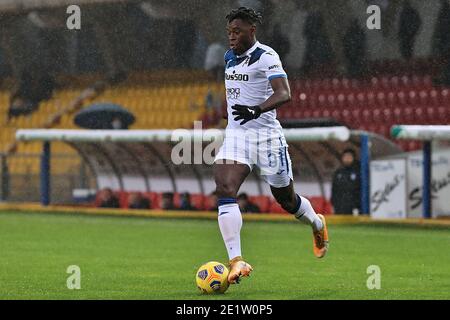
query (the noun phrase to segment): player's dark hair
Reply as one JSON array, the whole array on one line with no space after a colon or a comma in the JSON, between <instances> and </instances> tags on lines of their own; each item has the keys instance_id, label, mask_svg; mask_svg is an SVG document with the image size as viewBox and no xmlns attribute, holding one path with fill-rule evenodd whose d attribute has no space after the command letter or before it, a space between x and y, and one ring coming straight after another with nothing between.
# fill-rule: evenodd
<instances>
[{"instance_id":1,"label":"player's dark hair","mask_svg":"<svg viewBox=\"0 0 450 320\"><path fill-rule=\"evenodd\" d=\"M263 18L261 13L260 12L256 12L254 9L245 7L239 7L239 8L231 10L231 11L226 17L226 18L229 23L236 19L240 19L249 23L253 25L258 24L256 23L262 24L262 20Z\"/></svg>"},{"instance_id":2,"label":"player's dark hair","mask_svg":"<svg viewBox=\"0 0 450 320\"><path fill-rule=\"evenodd\" d=\"M237 198L239 200L248 200L248 195L244 192L242 193L240 193Z\"/></svg>"},{"instance_id":3,"label":"player's dark hair","mask_svg":"<svg viewBox=\"0 0 450 320\"><path fill-rule=\"evenodd\" d=\"M356 154L355 150L351 149L352 148L349 148L345 149L342 153L342 155L346 154L350 154L354 157L352 158L356 158Z\"/></svg>"}]
</instances>

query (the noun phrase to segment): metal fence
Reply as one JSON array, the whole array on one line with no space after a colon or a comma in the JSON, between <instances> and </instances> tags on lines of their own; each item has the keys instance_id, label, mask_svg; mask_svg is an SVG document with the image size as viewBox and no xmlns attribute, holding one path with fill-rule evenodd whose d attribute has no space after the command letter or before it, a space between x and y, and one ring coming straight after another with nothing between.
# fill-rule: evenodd
<instances>
[{"instance_id":1,"label":"metal fence","mask_svg":"<svg viewBox=\"0 0 450 320\"><path fill-rule=\"evenodd\" d=\"M17 202L40 202L40 171L34 169L40 164L41 154L20 154L8 155L0 153L0 201ZM95 178L83 161L78 155L56 154L52 154L51 161L51 167L56 168L63 168L66 170L59 170L51 175L51 192L52 203L57 204L66 204L74 202L73 191L77 189L95 189L96 185ZM75 161L76 165L67 166L67 160L73 160L75 156L80 161ZM21 166L20 172L11 169L13 165L17 165ZM24 165L32 163L35 166Z\"/></svg>"}]
</instances>

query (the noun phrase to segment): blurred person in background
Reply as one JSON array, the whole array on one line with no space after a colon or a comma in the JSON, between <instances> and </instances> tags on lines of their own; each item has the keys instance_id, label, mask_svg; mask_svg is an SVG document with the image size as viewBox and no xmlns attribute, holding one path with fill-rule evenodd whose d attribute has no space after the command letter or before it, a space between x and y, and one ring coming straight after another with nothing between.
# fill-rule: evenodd
<instances>
[{"instance_id":1,"label":"blurred person in background","mask_svg":"<svg viewBox=\"0 0 450 320\"><path fill-rule=\"evenodd\" d=\"M442 72L435 81L436 84L438 84L450 86L450 34L449 30L450 22L450 4L448 0L440 0L441 6L438 16L433 36L433 52L436 57L442 60L443 64Z\"/></svg>"},{"instance_id":2,"label":"blurred person in background","mask_svg":"<svg viewBox=\"0 0 450 320\"><path fill-rule=\"evenodd\" d=\"M271 47L273 47L275 51L276 50L279 55L281 60L283 61L287 58L286 57L290 51L290 42L288 37L282 32L281 26L278 22L273 28Z\"/></svg>"},{"instance_id":3,"label":"blurred person in background","mask_svg":"<svg viewBox=\"0 0 450 320\"><path fill-rule=\"evenodd\" d=\"M164 210L176 210L176 208L174 202L174 194L171 192L165 192L164 194L163 192L162 199L161 208Z\"/></svg>"},{"instance_id":4,"label":"blurred person in background","mask_svg":"<svg viewBox=\"0 0 450 320\"><path fill-rule=\"evenodd\" d=\"M102 60L107 82L112 85L119 83L127 79L129 70L129 65L134 55L133 41L135 36L130 25L132 17L129 13L130 5L125 2L118 2L113 4L106 3L98 4L95 6L86 8L83 12L86 19L90 25L92 25L93 36L97 48L97 52Z\"/></svg>"},{"instance_id":5,"label":"blurred person in background","mask_svg":"<svg viewBox=\"0 0 450 320\"><path fill-rule=\"evenodd\" d=\"M400 14L399 30L400 52L403 58L408 60L413 57L414 46L417 35L421 27L422 22L418 11L411 5L410 1L404 1L403 7Z\"/></svg>"},{"instance_id":6,"label":"blurred person in background","mask_svg":"<svg viewBox=\"0 0 450 320\"><path fill-rule=\"evenodd\" d=\"M100 193L100 202L98 206L100 208L120 208L120 204L119 199L115 196L113 191L109 188L104 188Z\"/></svg>"},{"instance_id":7,"label":"blurred person in background","mask_svg":"<svg viewBox=\"0 0 450 320\"><path fill-rule=\"evenodd\" d=\"M337 169L333 175L332 184L332 194L331 201L334 208L334 212L337 214L358 214L361 210L361 194L360 190L361 186L360 169L359 161L356 160L356 152L352 149L345 149L341 155L341 160L342 166L338 169Z\"/></svg>"},{"instance_id":8,"label":"blurred person in background","mask_svg":"<svg viewBox=\"0 0 450 320\"><path fill-rule=\"evenodd\" d=\"M122 122L122 120L118 117L114 117L111 122L111 128L109 129L117 130L128 129Z\"/></svg>"},{"instance_id":9,"label":"blurred person in background","mask_svg":"<svg viewBox=\"0 0 450 320\"><path fill-rule=\"evenodd\" d=\"M180 205L179 210L193 211L197 211L198 209L191 204L191 198L190 193L186 192L185 192L181 194L180 201Z\"/></svg>"},{"instance_id":10,"label":"blurred person in background","mask_svg":"<svg viewBox=\"0 0 450 320\"><path fill-rule=\"evenodd\" d=\"M224 58L224 53L226 52L226 48L220 43L216 42L208 46L205 57L204 65L204 69L210 73L217 82L223 80L224 74L223 70L225 65Z\"/></svg>"},{"instance_id":11,"label":"blurred person in background","mask_svg":"<svg viewBox=\"0 0 450 320\"><path fill-rule=\"evenodd\" d=\"M306 44L305 53L302 65L302 71L306 74L310 74L318 69L329 63L333 60L333 51L328 37L325 30L323 18L320 11L311 11L307 16L304 27L303 34L306 40Z\"/></svg>"},{"instance_id":12,"label":"blurred person in background","mask_svg":"<svg viewBox=\"0 0 450 320\"><path fill-rule=\"evenodd\" d=\"M237 200L239 207L242 213L260 213L260 208L255 204L250 201L247 194L246 193L242 193L238 195Z\"/></svg>"},{"instance_id":13,"label":"blurred person in background","mask_svg":"<svg viewBox=\"0 0 450 320\"><path fill-rule=\"evenodd\" d=\"M343 44L347 75L351 78L363 78L367 73L367 49L366 36L364 30L360 25L358 19L353 19L350 23L349 27L346 32L343 39Z\"/></svg>"},{"instance_id":14,"label":"blurred person in background","mask_svg":"<svg viewBox=\"0 0 450 320\"><path fill-rule=\"evenodd\" d=\"M27 69L23 73L16 88L12 91L10 99L10 106L8 115L9 119L17 116L30 114L38 109L40 102L51 98L55 87L55 82L52 76L48 73L44 71L40 72Z\"/></svg>"},{"instance_id":15,"label":"blurred person in background","mask_svg":"<svg viewBox=\"0 0 450 320\"><path fill-rule=\"evenodd\" d=\"M149 209L151 208L151 204L149 199L145 197L143 197L141 193L137 192L134 192L129 195L128 201L128 205L129 209Z\"/></svg>"},{"instance_id":16,"label":"blurred person in background","mask_svg":"<svg viewBox=\"0 0 450 320\"><path fill-rule=\"evenodd\" d=\"M38 109L40 102L51 98L56 85L53 74L63 65L63 59L58 58L58 54L62 51L63 43L59 34L54 33L59 24L51 19L52 12L40 11L33 11L29 13L5 14L0 16L0 43L2 54L10 67L14 79L15 85L11 92L9 106L8 119L22 115L30 114Z\"/></svg>"},{"instance_id":17,"label":"blurred person in background","mask_svg":"<svg viewBox=\"0 0 450 320\"><path fill-rule=\"evenodd\" d=\"M209 200L208 198L209 204L209 211L217 211L218 209L218 198L217 193L218 192L214 191L209 195Z\"/></svg>"}]
</instances>

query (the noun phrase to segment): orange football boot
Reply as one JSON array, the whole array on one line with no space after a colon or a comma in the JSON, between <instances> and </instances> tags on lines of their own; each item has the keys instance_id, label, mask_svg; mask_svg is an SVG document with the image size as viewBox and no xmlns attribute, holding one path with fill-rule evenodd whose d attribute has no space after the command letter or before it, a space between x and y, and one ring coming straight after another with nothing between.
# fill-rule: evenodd
<instances>
[{"instance_id":1,"label":"orange football boot","mask_svg":"<svg viewBox=\"0 0 450 320\"><path fill-rule=\"evenodd\" d=\"M250 274L253 270L252 266L244 261L243 261L242 257L238 256L229 261L229 265L230 269L228 277L228 282L231 284L235 284L240 282L240 278L243 277L250 276Z\"/></svg>"},{"instance_id":2,"label":"orange football boot","mask_svg":"<svg viewBox=\"0 0 450 320\"><path fill-rule=\"evenodd\" d=\"M315 232L313 232L313 250L314 254L317 258L321 258L324 257L327 252L329 246L328 233L325 217L321 214L317 214L318 216L321 220L323 224L323 229L319 231Z\"/></svg>"}]
</instances>

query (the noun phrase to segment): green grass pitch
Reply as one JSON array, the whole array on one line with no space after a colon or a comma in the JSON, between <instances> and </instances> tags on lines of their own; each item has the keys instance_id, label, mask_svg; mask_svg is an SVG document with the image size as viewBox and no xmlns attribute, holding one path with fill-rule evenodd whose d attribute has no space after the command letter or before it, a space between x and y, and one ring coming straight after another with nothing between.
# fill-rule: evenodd
<instances>
[{"instance_id":1,"label":"green grass pitch","mask_svg":"<svg viewBox=\"0 0 450 320\"><path fill-rule=\"evenodd\" d=\"M311 230L297 222L245 222L242 232L243 253L254 268L252 276L233 286L224 295L206 296L200 294L195 285L195 272L200 265L210 260L227 261L226 253L216 221L205 220L91 216L86 215L10 213L2 212L0 218L0 299L450 299L450 230L412 227L368 225L329 225L330 251L322 261L313 256ZM67 269L72 264L81 268L81 290L69 290L66 285ZM378 265L381 270L381 289L368 290L366 283L369 276L366 269L371 265Z\"/></svg>"}]
</instances>

